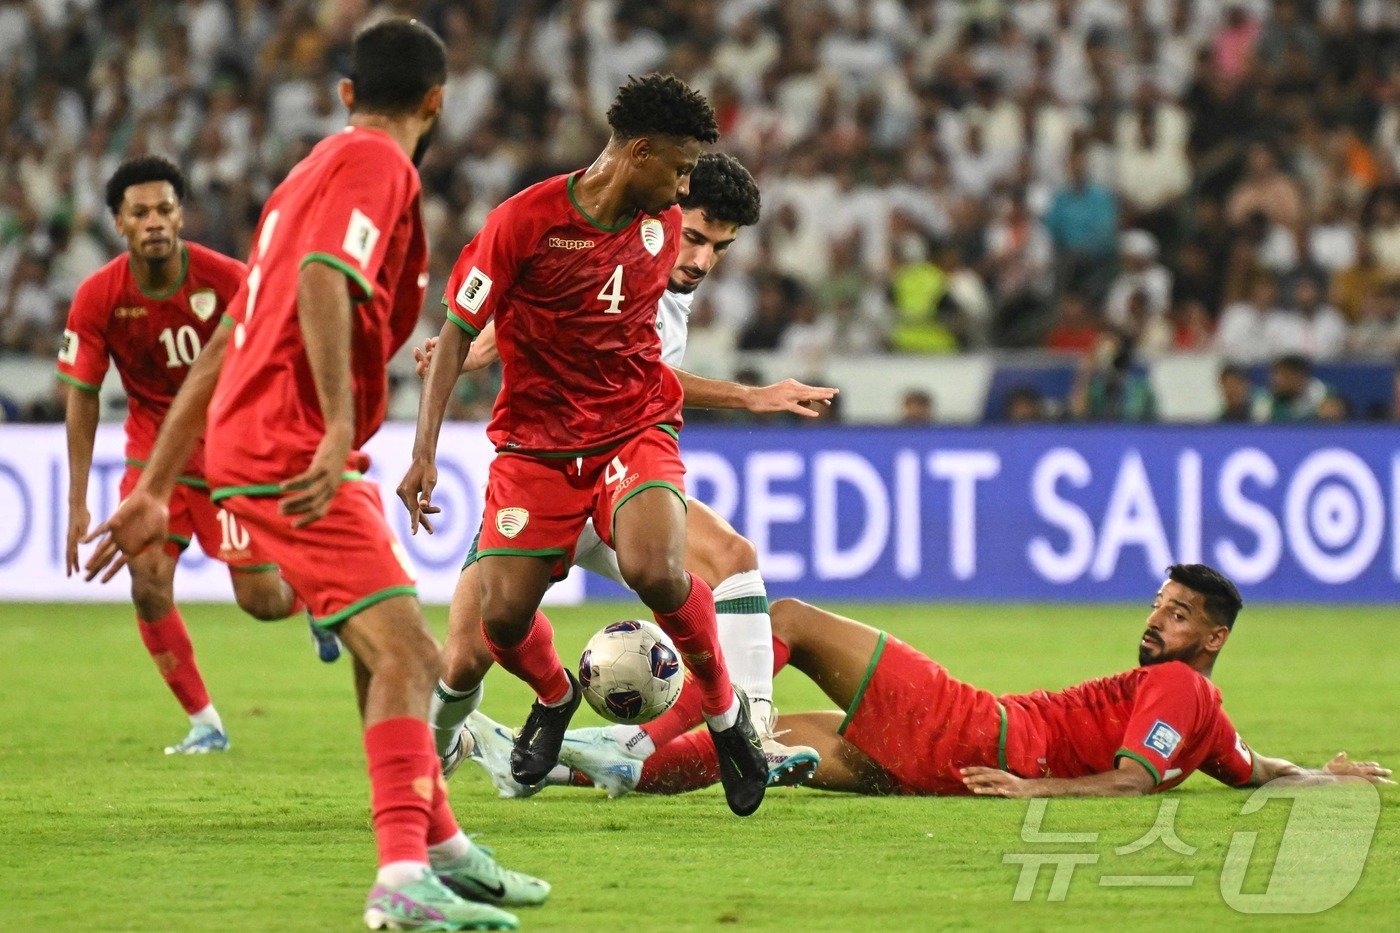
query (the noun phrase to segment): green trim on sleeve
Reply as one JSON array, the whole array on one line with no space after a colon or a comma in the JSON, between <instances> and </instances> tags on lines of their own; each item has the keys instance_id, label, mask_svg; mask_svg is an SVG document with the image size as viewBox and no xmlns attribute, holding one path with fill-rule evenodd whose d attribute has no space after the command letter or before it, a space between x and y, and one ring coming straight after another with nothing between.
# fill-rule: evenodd
<instances>
[{"instance_id":1,"label":"green trim on sleeve","mask_svg":"<svg viewBox=\"0 0 1400 933\"><path fill-rule=\"evenodd\" d=\"M225 313L221 317L219 326L227 326L229 327L236 326L237 322L229 314Z\"/></svg>"},{"instance_id":2,"label":"green trim on sleeve","mask_svg":"<svg viewBox=\"0 0 1400 933\"><path fill-rule=\"evenodd\" d=\"M229 565L230 571L241 573L260 573L279 570L279 566L275 563L261 563L249 565Z\"/></svg>"},{"instance_id":3,"label":"green trim on sleeve","mask_svg":"<svg viewBox=\"0 0 1400 933\"><path fill-rule=\"evenodd\" d=\"M998 701L996 705L999 716L998 759L999 770L1008 771L1007 742L1009 727L1008 715L1003 705Z\"/></svg>"},{"instance_id":4,"label":"green trim on sleeve","mask_svg":"<svg viewBox=\"0 0 1400 933\"><path fill-rule=\"evenodd\" d=\"M353 281L359 288L362 294L361 301L368 301L373 295L373 289L368 280L356 269L338 257L328 253L320 252L312 252L303 257L298 268L305 268L309 263L317 262L325 264L340 271Z\"/></svg>"},{"instance_id":5,"label":"green trim on sleeve","mask_svg":"<svg viewBox=\"0 0 1400 933\"><path fill-rule=\"evenodd\" d=\"M378 591L358 600L341 610L326 617L312 619L313 624L321 628L330 628L340 624L362 611L375 604L394 597L403 596L417 597L417 590L415 585L398 585Z\"/></svg>"},{"instance_id":6,"label":"green trim on sleeve","mask_svg":"<svg viewBox=\"0 0 1400 933\"><path fill-rule=\"evenodd\" d=\"M844 718L838 728L838 734L843 736L856 714L865 693L874 676L888 639L888 633L881 631L879 635L878 641Z\"/></svg>"},{"instance_id":7,"label":"green trim on sleeve","mask_svg":"<svg viewBox=\"0 0 1400 933\"><path fill-rule=\"evenodd\" d=\"M447 319L456 325L474 338L480 335L480 331L468 322L449 309L447 312ZM444 299L444 305L446 305L446 299Z\"/></svg>"},{"instance_id":8,"label":"green trim on sleeve","mask_svg":"<svg viewBox=\"0 0 1400 933\"><path fill-rule=\"evenodd\" d=\"M1116 767L1118 760L1125 757L1133 760L1139 763L1145 767L1154 779L1155 784L1162 784L1162 776L1154 765L1143 756L1133 751L1121 747L1115 754L1114 761Z\"/></svg>"},{"instance_id":9,"label":"green trim on sleeve","mask_svg":"<svg viewBox=\"0 0 1400 933\"><path fill-rule=\"evenodd\" d=\"M667 424L659 424L655 426L675 439L679 441L679 431L674 426Z\"/></svg>"},{"instance_id":10,"label":"green trim on sleeve","mask_svg":"<svg viewBox=\"0 0 1400 933\"><path fill-rule=\"evenodd\" d=\"M95 393L100 391L100 386L91 385L61 371L56 372L56 378L81 390Z\"/></svg>"},{"instance_id":11,"label":"green trim on sleeve","mask_svg":"<svg viewBox=\"0 0 1400 933\"><path fill-rule=\"evenodd\" d=\"M192 539L188 536L173 534L166 534L166 540L177 544L182 551L190 545Z\"/></svg>"}]
</instances>

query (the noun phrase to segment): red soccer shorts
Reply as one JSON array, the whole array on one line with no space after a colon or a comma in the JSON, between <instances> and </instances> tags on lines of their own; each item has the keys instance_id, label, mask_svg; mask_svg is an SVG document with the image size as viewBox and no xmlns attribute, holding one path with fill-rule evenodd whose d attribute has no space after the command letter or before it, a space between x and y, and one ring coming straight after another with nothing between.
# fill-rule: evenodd
<instances>
[{"instance_id":1,"label":"red soccer shorts","mask_svg":"<svg viewBox=\"0 0 1400 933\"><path fill-rule=\"evenodd\" d=\"M617 508L643 489L659 486L669 488L684 501L684 471L675 434L661 427L642 431L612 449L582 457L552 458L503 453L491 463L477 556L522 555L556 559L553 574L558 579L567 573L581 529L590 516L601 541L613 548L612 521Z\"/></svg>"},{"instance_id":2,"label":"red soccer shorts","mask_svg":"<svg viewBox=\"0 0 1400 933\"><path fill-rule=\"evenodd\" d=\"M169 504L169 523L165 551L175 558L196 538L205 554L237 570L248 571L273 569L277 566L268 560L252 542L249 534L232 515L212 501L208 490L180 482L174 487ZM120 483L120 495L124 501L139 481L141 467L129 464Z\"/></svg>"},{"instance_id":3,"label":"red soccer shorts","mask_svg":"<svg viewBox=\"0 0 1400 933\"><path fill-rule=\"evenodd\" d=\"M869 757L894 779L898 793L916 795L968 795L958 770L967 766L1003 767L1001 751L1005 738L1002 713L994 695L953 678L945 668L901 641L882 633L865 675L839 730L847 741Z\"/></svg>"},{"instance_id":4,"label":"red soccer shorts","mask_svg":"<svg viewBox=\"0 0 1400 933\"><path fill-rule=\"evenodd\" d=\"M404 550L387 524L377 484L363 479L345 481L339 487L326 515L305 528L292 528L296 516L279 514L280 496L231 495L222 502L248 528L264 554L277 563L283 577L306 602L316 624L324 627L335 626L375 603L399 595L416 595L416 589Z\"/></svg>"}]
</instances>

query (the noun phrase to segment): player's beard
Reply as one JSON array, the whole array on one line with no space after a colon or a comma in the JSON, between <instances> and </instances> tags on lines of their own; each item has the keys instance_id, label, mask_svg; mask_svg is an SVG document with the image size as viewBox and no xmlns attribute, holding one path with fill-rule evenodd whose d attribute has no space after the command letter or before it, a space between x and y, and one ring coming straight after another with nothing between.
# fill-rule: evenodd
<instances>
[{"instance_id":1,"label":"player's beard","mask_svg":"<svg viewBox=\"0 0 1400 933\"><path fill-rule=\"evenodd\" d=\"M420 167L437 132L440 117L434 116L428 126L417 140L411 159L415 167Z\"/></svg>"},{"instance_id":2,"label":"player's beard","mask_svg":"<svg viewBox=\"0 0 1400 933\"><path fill-rule=\"evenodd\" d=\"M1157 653L1152 653L1152 649L1139 644L1139 666L1148 666L1160 664L1175 660L1190 664L1200 652L1200 645L1190 645L1174 651L1166 649L1163 643L1155 641L1151 643L1155 646Z\"/></svg>"}]
</instances>

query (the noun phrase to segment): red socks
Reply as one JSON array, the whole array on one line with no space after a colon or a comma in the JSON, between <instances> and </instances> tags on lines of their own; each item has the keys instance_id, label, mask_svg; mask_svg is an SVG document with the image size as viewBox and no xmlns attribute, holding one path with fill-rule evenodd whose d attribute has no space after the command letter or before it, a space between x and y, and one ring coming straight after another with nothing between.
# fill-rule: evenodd
<instances>
[{"instance_id":1,"label":"red socks","mask_svg":"<svg viewBox=\"0 0 1400 933\"><path fill-rule=\"evenodd\" d=\"M698 726L704 721L701 703L701 692L692 677L686 676L681 692L672 707L655 719L640 726L658 750L668 743Z\"/></svg>"},{"instance_id":2,"label":"red socks","mask_svg":"<svg viewBox=\"0 0 1400 933\"><path fill-rule=\"evenodd\" d=\"M501 647L494 643L483 626L485 641L496 663L529 685L544 704L555 704L564 699L570 689L569 681L554 646L552 625L544 614L537 610L528 633L524 640L512 647Z\"/></svg>"},{"instance_id":3,"label":"red socks","mask_svg":"<svg viewBox=\"0 0 1400 933\"><path fill-rule=\"evenodd\" d=\"M210 698L194 659L194 650L185 624L177 608L173 607L167 615L152 623L137 618L138 629L142 640L163 678L187 714L193 714L209 706Z\"/></svg>"},{"instance_id":4,"label":"red socks","mask_svg":"<svg viewBox=\"0 0 1400 933\"><path fill-rule=\"evenodd\" d=\"M718 761L712 737L706 729L678 737L646 758L636 790L646 793L676 794L711 786L720 780Z\"/></svg>"},{"instance_id":5,"label":"red socks","mask_svg":"<svg viewBox=\"0 0 1400 933\"><path fill-rule=\"evenodd\" d=\"M713 593L705 582L693 574L687 573L691 581L691 590L683 605L672 613L655 613L654 618L676 645L699 690L702 710L711 716L726 713L734 703L734 692L718 641Z\"/></svg>"},{"instance_id":6,"label":"red socks","mask_svg":"<svg viewBox=\"0 0 1400 933\"><path fill-rule=\"evenodd\" d=\"M441 842L455 834L458 827L447 800L439 764L428 723L411 717L399 717L379 722L365 731L364 740L371 786L372 819L381 866L395 862L428 863L427 847L430 840Z\"/></svg>"}]
</instances>

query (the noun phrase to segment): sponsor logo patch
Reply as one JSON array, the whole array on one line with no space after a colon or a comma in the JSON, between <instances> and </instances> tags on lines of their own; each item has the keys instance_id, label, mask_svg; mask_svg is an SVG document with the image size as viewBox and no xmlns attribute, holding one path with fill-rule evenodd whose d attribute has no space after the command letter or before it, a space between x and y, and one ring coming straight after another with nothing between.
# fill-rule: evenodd
<instances>
[{"instance_id":1,"label":"sponsor logo patch","mask_svg":"<svg viewBox=\"0 0 1400 933\"><path fill-rule=\"evenodd\" d=\"M460 287L455 299L458 306L472 313L478 312L481 308L492 287L492 280L474 265Z\"/></svg>"},{"instance_id":2,"label":"sponsor logo patch","mask_svg":"<svg viewBox=\"0 0 1400 933\"><path fill-rule=\"evenodd\" d=\"M1144 741L1146 747L1158 753L1164 758L1170 758L1178 746L1181 738L1180 733L1163 721L1158 720L1152 726Z\"/></svg>"},{"instance_id":3,"label":"sponsor logo patch","mask_svg":"<svg viewBox=\"0 0 1400 933\"><path fill-rule=\"evenodd\" d=\"M202 289L192 293L189 297L189 306L192 312L202 321L208 321L215 311L217 306L217 298L213 289Z\"/></svg>"},{"instance_id":4,"label":"sponsor logo patch","mask_svg":"<svg viewBox=\"0 0 1400 933\"><path fill-rule=\"evenodd\" d=\"M381 232L368 216L356 207L352 212L343 243L342 249L359 263L362 269L367 267Z\"/></svg>"},{"instance_id":5,"label":"sponsor logo patch","mask_svg":"<svg viewBox=\"0 0 1400 933\"><path fill-rule=\"evenodd\" d=\"M148 310L143 306L129 306L115 308L114 315L118 320L138 319L146 316Z\"/></svg>"},{"instance_id":6,"label":"sponsor logo patch","mask_svg":"<svg viewBox=\"0 0 1400 933\"><path fill-rule=\"evenodd\" d=\"M658 255L664 243L664 227L660 220L649 218L640 225L640 235L644 247L653 258Z\"/></svg>"},{"instance_id":7,"label":"sponsor logo patch","mask_svg":"<svg viewBox=\"0 0 1400 933\"><path fill-rule=\"evenodd\" d=\"M75 331L65 329L58 357L59 362L69 365L75 364L79 347L79 337Z\"/></svg>"},{"instance_id":8,"label":"sponsor logo patch","mask_svg":"<svg viewBox=\"0 0 1400 933\"><path fill-rule=\"evenodd\" d=\"M550 237L548 240L548 247L569 250L578 250L591 248L595 246L595 242L591 240Z\"/></svg>"},{"instance_id":9,"label":"sponsor logo patch","mask_svg":"<svg viewBox=\"0 0 1400 933\"><path fill-rule=\"evenodd\" d=\"M496 528L502 535L509 539L516 537L526 526L529 520L529 513L526 509L515 507L510 507L498 510L495 519Z\"/></svg>"}]
</instances>

